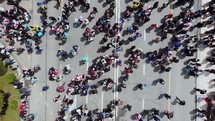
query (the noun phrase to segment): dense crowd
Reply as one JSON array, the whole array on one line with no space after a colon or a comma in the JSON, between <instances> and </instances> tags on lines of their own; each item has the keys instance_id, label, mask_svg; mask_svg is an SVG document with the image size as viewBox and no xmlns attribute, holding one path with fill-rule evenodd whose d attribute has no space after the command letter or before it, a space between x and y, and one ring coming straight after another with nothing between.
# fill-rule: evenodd
<instances>
[{"instance_id":1,"label":"dense crowd","mask_svg":"<svg viewBox=\"0 0 215 121\"><path fill-rule=\"evenodd\" d=\"M101 33L105 33L102 42L107 44L98 48L98 52L104 52L110 49L114 50L112 54L109 55L99 56L92 61L93 63L89 68L89 74L77 74L71 81L66 88L62 85L56 87L59 93L66 92L63 98L61 108L59 112L59 116L56 120L63 121L69 108L73 103L72 95L78 95L97 94L99 86L100 87L107 91L116 91L121 92L125 88L130 74L132 74L134 69L138 69L139 64L141 60L145 59L155 67L159 72L168 72L172 69L170 65L172 63L178 63L180 60L178 56L173 54L174 51L179 52L181 57L192 56L198 51L198 48L205 48L207 47L212 49L211 54L205 60L213 66L215 62L215 53L214 44L215 40L213 35L215 28L204 33L204 37L200 37L197 35L188 35L189 31L191 31L214 24L215 2L211 1L209 7L194 11L190 9L194 4L195 0L179 0L174 3L175 0L172 0L163 4L162 6L158 6L158 1L154 2L153 6L144 10L142 6L151 0L137 0L133 2L133 6L127 6L124 12L124 16L120 18L120 22L112 24L110 19L114 16L115 0L106 0L106 2L109 6L105 11L103 16L96 20L94 20L98 11L97 7L93 7L85 0L71 0L63 5L62 16L56 17L47 15L47 5L50 0L48 0L41 2L37 2L38 9L42 17L41 18L42 26L34 25L29 25L31 18L31 14L24 8L20 6L18 1L16 2L8 0L8 3L12 5L12 9L0 11L1 36L5 41L9 43L9 46L1 48L1 55L6 65L13 65L14 61L10 57L10 53L15 51L19 54L22 54L26 50L29 54L35 51L38 55L44 51L40 46L42 39L46 32L53 33L64 45L69 37L70 24L68 19L72 13L77 11L76 6L83 6L83 9L87 11L92 7L91 11L88 18L83 20L82 15L74 21L76 25L86 27L85 31L83 35L85 41L90 42L94 41L94 37L99 35ZM131 46L127 54L129 66L124 69L123 80L115 87L115 80L110 77L102 80L98 79L111 70L112 65L117 66L123 66L123 61L119 58L126 43L130 43L143 36L138 30L144 24L150 21L150 17L153 10L158 9L162 11L164 8L171 4L175 7L186 5L187 1L189 4L185 11L181 11L179 15L176 16L169 12L163 19L164 21L158 27L158 23L153 23L149 26L148 31L157 30L158 36L152 42L158 43L167 40L167 34L172 34L172 43L164 48L148 52L144 52L135 46ZM106 118L113 118L116 107L123 105L123 110L127 109L129 112L133 106L129 104L124 104L122 100L118 99L113 99L107 107L101 111L99 109L89 110L85 104L71 111L71 120L76 121L81 120L82 116L87 116L91 120L95 120L100 121ZM197 78L201 73L206 72L215 74L215 70L209 68L205 70L200 69L201 65L198 58L190 58L184 69L186 74ZM31 69L23 68L23 78L28 77L32 85L38 81L37 77L35 75L40 69L40 65L36 65ZM144 110L144 115L137 112L136 118L140 121L147 115L149 119L160 121L159 110L153 108L149 110ZM74 45L71 51L59 50L56 52L58 57L62 60L69 59L69 57L77 55L80 48L79 45ZM54 67L50 67L49 72L49 79L59 81L63 80L63 75L59 74L58 70ZM26 105L27 99L30 94L30 90L26 87L18 86L22 95L22 105ZM131 19L134 18L134 23L125 29L126 34L131 35L126 41L120 34L126 21ZM206 15L211 17L208 20L196 23L194 26L192 21ZM71 74L72 68L67 64L63 69L64 74ZM186 104L185 100L176 97L176 102L182 106ZM22 110L19 115L24 119L28 120L26 110ZM169 119L173 118L173 112L165 110L164 113L167 117ZM208 90L196 88L193 89L200 92L200 94L205 94ZM155 80L155 83L165 84L165 81L161 78ZM18 42L25 44L25 47L15 47L14 44ZM60 101L61 94L52 99L56 103ZM87 27L92 21L96 21L95 25L92 29ZM144 86L142 83L136 85L139 89L143 90ZM172 97L166 93L162 95L169 100ZM90 84L88 80L99 80L94 84ZM211 99L208 97L204 100L208 103L211 103ZM206 119L205 110L199 110L203 115ZM49 90L49 86L45 85L43 91ZM21 82L14 81L14 85L20 85ZM58 6L61 4L61 0L56 0ZM84 63L88 61L87 59L83 59ZM48 18L52 22L48 23ZM10 66L15 69L18 67Z\"/></svg>"}]
</instances>

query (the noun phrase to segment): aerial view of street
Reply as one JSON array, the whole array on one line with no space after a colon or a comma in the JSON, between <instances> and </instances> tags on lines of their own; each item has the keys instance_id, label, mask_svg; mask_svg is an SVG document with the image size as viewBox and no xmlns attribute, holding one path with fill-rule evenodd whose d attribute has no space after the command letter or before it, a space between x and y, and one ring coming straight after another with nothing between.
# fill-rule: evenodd
<instances>
[{"instance_id":1,"label":"aerial view of street","mask_svg":"<svg viewBox=\"0 0 215 121\"><path fill-rule=\"evenodd\" d=\"M0 49L1 53L0 72L0 121L170 121L215 121L215 40L214 36L215 30L215 0L0 0Z\"/></svg>"}]
</instances>

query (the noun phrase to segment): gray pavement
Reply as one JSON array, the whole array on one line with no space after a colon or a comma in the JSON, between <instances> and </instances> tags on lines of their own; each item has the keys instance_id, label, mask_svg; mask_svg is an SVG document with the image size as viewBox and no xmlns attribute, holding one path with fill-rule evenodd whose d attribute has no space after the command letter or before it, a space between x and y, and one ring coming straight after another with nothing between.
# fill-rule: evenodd
<instances>
[{"instance_id":1,"label":"gray pavement","mask_svg":"<svg viewBox=\"0 0 215 121\"><path fill-rule=\"evenodd\" d=\"M60 103L54 103L52 99L57 96L56 87L66 81L66 86L74 76L78 74L87 74L88 68L92 64L92 60L96 58L97 56L111 54L112 50L107 51L104 53L97 53L97 48L102 45L98 43L103 37L104 33L95 36L94 41L88 44L80 39L85 29L81 27L73 27L74 19L83 16L84 20L95 5L99 10L97 15L87 27L92 28L97 20L103 15L108 6L105 5L104 0L90 0L91 9L87 12L79 11L80 7L76 7L77 12L72 13L69 19L70 23L69 39L67 40L66 44L60 46L58 40L55 40L55 35L50 35L47 28L47 34L42 39L43 41L41 45L43 49L42 55L33 53L29 55L25 52L21 55L12 54L19 60L21 67L31 68L38 63L41 67L41 71L35 75L40 79L37 83L31 86L32 92L30 99L30 113L37 114L35 121L53 121L58 115L57 113L60 109ZM130 75L128 83L126 81L127 88L123 89L121 93L116 92L104 91L100 88L98 89L99 93L95 95L79 96L81 95L70 96L74 99L74 103L70 109L71 110L87 103L88 110L96 109L97 108L101 110L105 108L108 103L115 98L123 100L125 104L132 104L132 111L122 111L122 107L117 107L114 120L118 119L121 121L129 121L134 120L134 114L142 112L144 110L155 108L161 111L165 110L174 111L174 116L172 120L177 121L181 121L196 120L190 113L196 107L195 102L195 95L191 95L190 92L196 85L195 78L191 77L188 78L182 74L182 68L185 66L184 63L189 58L187 57L180 60L180 62L176 64L171 64L172 69L170 72L160 73L155 70L145 59L140 62L138 69L134 70L134 73ZM167 46L170 41L171 36L169 35L166 41L155 44L150 44L150 41L157 37L154 31L147 32L146 29L153 23L161 24L160 21L163 17L165 15L171 12L175 15L179 14L181 10L180 8L173 9L169 6L159 13L156 8L152 13L150 22L149 22L140 27L138 31L142 34L142 37L128 44L123 46L123 50L120 55L120 58L123 62L128 59L124 55L127 49L134 45L143 50L143 52L153 51ZM50 67L54 67L58 69L61 74L62 72L62 68L67 64L71 64L73 69L71 74L65 75L62 81L58 83L54 81L49 81L48 76L48 71ZM21 5L32 12L32 19L31 24L34 25L36 24L41 25L40 19L40 15L37 11L36 2L41 1L40 0L22 1ZM64 61L60 61L56 56L57 50L62 49L68 51L70 50L72 46L78 44L81 49L77 55ZM107 73L98 79L90 82L90 84L94 84L98 81L105 78L113 78L117 86L122 71L129 65L123 64L123 66L115 68L111 68L111 71ZM124 12L127 5L132 5L132 2L126 1L116 0L116 15L111 19L112 25L122 17L122 12ZM53 16L57 17L61 15L62 7L61 5L58 9L55 7L56 1L50 1L48 5L48 16ZM181 106L173 102L176 96L186 101L186 106ZM165 85L161 85L157 84L156 86L151 85L153 80L162 78L166 81ZM79 62L85 55L89 55L89 63L80 66ZM171 100L159 99L157 98L163 93L171 94ZM200 81L205 79L204 75L198 78L197 83L197 87L199 87L206 84ZM198 52L198 57L202 62L207 50ZM136 90L135 86L139 83L148 85L142 90ZM126 20L123 30L125 29L133 23L133 19L129 20ZM42 92L42 86L47 85L51 86L49 90L45 92ZM144 6L144 10L153 5L155 1L151 1ZM193 8L195 10L199 9L199 1L197 1ZM160 117L162 121L169 120L161 113ZM122 35L125 40L132 35ZM188 34L195 35L197 31L194 31ZM168 1L166 0L159 3L159 7L164 2ZM206 80L213 78L210 74ZM61 101L65 94L61 94ZM199 105L204 105L203 100ZM61 4L69 2L65 0ZM175 51L172 55L176 55ZM70 116L69 115L67 119L68 121Z\"/></svg>"}]
</instances>

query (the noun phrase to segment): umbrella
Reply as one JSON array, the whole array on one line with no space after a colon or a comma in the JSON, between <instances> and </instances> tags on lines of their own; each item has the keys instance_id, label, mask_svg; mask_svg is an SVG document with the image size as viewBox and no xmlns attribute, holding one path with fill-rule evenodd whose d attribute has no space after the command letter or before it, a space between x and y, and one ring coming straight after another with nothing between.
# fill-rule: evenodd
<instances>
[{"instance_id":1,"label":"umbrella","mask_svg":"<svg viewBox=\"0 0 215 121\"><path fill-rule=\"evenodd\" d=\"M64 33L64 38L68 38L69 36L69 34L65 32Z\"/></svg>"},{"instance_id":2,"label":"umbrella","mask_svg":"<svg viewBox=\"0 0 215 121\"><path fill-rule=\"evenodd\" d=\"M38 37L42 37L43 35L43 33L42 32L38 32L37 36L38 34Z\"/></svg>"},{"instance_id":3,"label":"umbrella","mask_svg":"<svg viewBox=\"0 0 215 121\"><path fill-rule=\"evenodd\" d=\"M176 43L175 41L175 46L178 47L182 46L181 45L181 42L177 41Z\"/></svg>"},{"instance_id":4,"label":"umbrella","mask_svg":"<svg viewBox=\"0 0 215 121\"><path fill-rule=\"evenodd\" d=\"M25 28L26 30L30 30L29 24L25 24Z\"/></svg>"},{"instance_id":5,"label":"umbrella","mask_svg":"<svg viewBox=\"0 0 215 121\"><path fill-rule=\"evenodd\" d=\"M88 62L89 57L87 56L89 55L85 55L82 59L84 61Z\"/></svg>"},{"instance_id":6,"label":"umbrella","mask_svg":"<svg viewBox=\"0 0 215 121\"><path fill-rule=\"evenodd\" d=\"M20 109L23 110L25 110L26 106L22 104L21 106L20 104Z\"/></svg>"},{"instance_id":7,"label":"umbrella","mask_svg":"<svg viewBox=\"0 0 215 121\"><path fill-rule=\"evenodd\" d=\"M53 72L53 74L57 75L58 74L58 70L55 69Z\"/></svg>"}]
</instances>

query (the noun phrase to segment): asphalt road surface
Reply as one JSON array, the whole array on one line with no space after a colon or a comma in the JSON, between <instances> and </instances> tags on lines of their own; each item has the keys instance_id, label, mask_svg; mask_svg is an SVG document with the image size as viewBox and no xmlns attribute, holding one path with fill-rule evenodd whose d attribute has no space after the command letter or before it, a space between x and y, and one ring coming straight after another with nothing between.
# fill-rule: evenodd
<instances>
[{"instance_id":1,"label":"asphalt road surface","mask_svg":"<svg viewBox=\"0 0 215 121\"><path fill-rule=\"evenodd\" d=\"M39 64L41 67L41 71L35 75L40 79L37 83L31 86L32 93L30 97L30 113L36 114L36 121L53 121L58 115L57 113L60 109L60 103L54 103L53 98L60 94L56 91L56 87L63 84L65 81L65 87L76 74L87 74L88 68L92 64L92 60L96 58L97 56L102 55L112 54L113 48L103 53L98 53L97 51L98 47L102 45L100 42L105 33L101 33L96 35L93 42L89 43L81 39L86 27L78 27L73 25L75 19L81 16L86 19L93 7L97 7L98 11L97 15L87 27L92 28L97 20L104 14L104 11L110 6L105 4L105 0L91 0L90 3L91 8L90 8L89 12L83 12L81 7L76 7L77 12L72 13L69 18L70 25L69 38L65 45L59 45L60 41L55 39L56 36L48 33L49 29L42 39L41 47L43 50L42 54L37 54L33 53L29 55L25 52L21 55L13 54L19 61L22 67L32 68L35 65ZM135 120L134 114L142 112L144 110L155 108L161 111L165 110L174 111L174 116L172 120L177 121L183 121L194 120L190 113L195 107L195 97L189 93L195 86L195 77L187 77L183 75L182 70L184 63L188 58L180 58L179 63L175 64L176 63L171 64L172 70L169 72L160 73L149 63L145 59L141 60L139 66L130 76L128 82L126 82L127 88L122 90L122 92L103 91L100 86L97 94L84 96L76 95L72 97L74 99L74 103L70 109L71 110L87 103L88 110L96 109L97 108L101 110L114 99L120 99L124 101L124 104L128 104L132 105L131 111L123 111L121 107L117 107L115 111L115 119L112 120L128 121ZM126 45L123 45L123 50L120 54L120 59L124 62L128 59L125 55L127 49L134 45L139 48L144 52L154 51L167 46L170 42L171 35L168 34L168 38L162 42L156 43L150 42L157 37L156 33L153 31L147 31L147 29L152 23L157 23L159 27L162 18L169 13L172 13L177 16L183 8L178 8L172 9L171 5L160 11L156 9L152 12L150 21L139 28L138 32L142 34L142 37ZM49 81L48 76L48 71L50 67L56 67L62 75L62 69L66 64L70 64L72 68L72 73L68 75L65 75L61 82ZM36 3L41 0L23 0L21 3L22 6L31 11L32 16L31 25L41 25L40 19L40 15L37 11ZM107 73L98 79L90 82L91 85L102 79L106 78L110 78L114 79L116 87L119 83L118 82L124 67L129 67L126 63L121 66L111 68L111 71ZM122 17L127 5L133 5L129 0L116 0L115 14L111 19L112 25L117 22ZM73 45L80 45L80 52L72 58L62 61L56 56L58 48L69 51ZM61 16L62 8L63 3L67 3L69 1L63 0L60 6L56 6L56 1L50 1L47 7L48 16L53 16L57 17ZM121 33L123 40L135 34L128 35L123 32L126 28L132 24L134 20L130 19L131 20L125 20L125 24ZM186 101L186 106L181 106L175 103L175 97L177 96ZM79 62L85 55L89 55L89 63L80 66ZM165 81L165 85L156 84L156 86L152 85L153 81L159 78L163 78ZM171 99L167 100L164 98L159 98L162 93L167 93L171 95ZM140 83L145 84L146 85L143 90L136 89L136 85ZM50 89L44 93L42 90L42 86L49 85ZM151 1L144 6L145 9L154 4L155 1ZM162 121L168 121L167 117L161 113L160 116ZM199 8L200 0L191 9L196 10ZM159 7L168 0L164 0L159 2ZM191 35L196 34L197 31L192 31ZM65 94L61 94L61 101ZM175 51L172 55L176 55ZM69 112L67 120L69 120Z\"/></svg>"}]
</instances>

